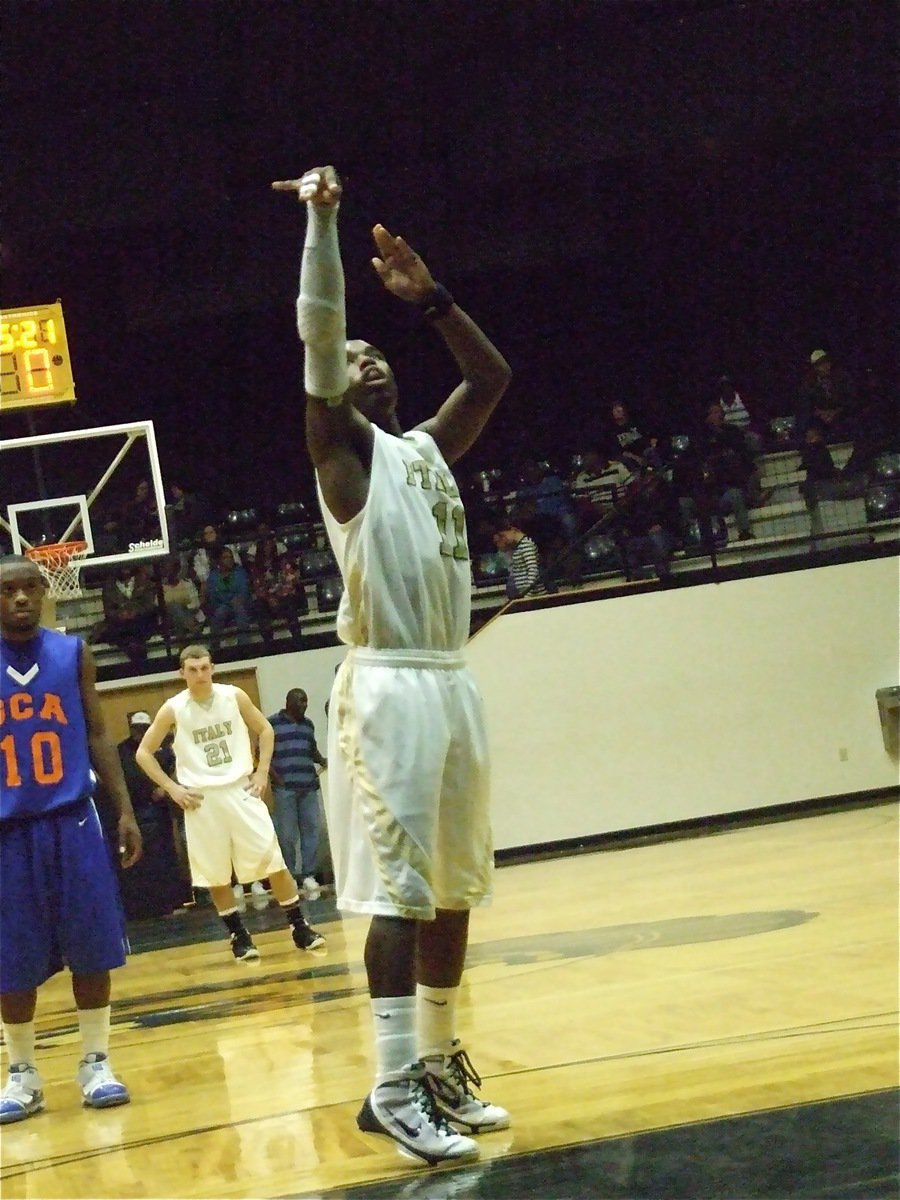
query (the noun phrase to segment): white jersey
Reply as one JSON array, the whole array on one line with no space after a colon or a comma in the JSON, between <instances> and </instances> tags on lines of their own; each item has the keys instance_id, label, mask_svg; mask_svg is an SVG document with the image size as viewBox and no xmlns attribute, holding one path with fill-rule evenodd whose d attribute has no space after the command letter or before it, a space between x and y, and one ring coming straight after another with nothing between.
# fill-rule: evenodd
<instances>
[{"instance_id":1,"label":"white jersey","mask_svg":"<svg viewBox=\"0 0 900 1200\"><path fill-rule=\"evenodd\" d=\"M455 651L461 649L469 636L471 579L464 509L452 473L431 436L417 429L398 438L375 427L368 497L362 510L343 525L332 516L319 489L319 497L326 529L346 587L338 611L337 634L348 645L378 649Z\"/></svg>"},{"instance_id":2,"label":"white jersey","mask_svg":"<svg viewBox=\"0 0 900 1200\"><path fill-rule=\"evenodd\" d=\"M253 772L253 755L248 728L239 710L235 686L213 682L211 698L204 700L194 700L187 687L168 702L175 716L175 732L173 747L176 760L176 776L179 783L188 788L227 784L246 780Z\"/></svg>"}]
</instances>

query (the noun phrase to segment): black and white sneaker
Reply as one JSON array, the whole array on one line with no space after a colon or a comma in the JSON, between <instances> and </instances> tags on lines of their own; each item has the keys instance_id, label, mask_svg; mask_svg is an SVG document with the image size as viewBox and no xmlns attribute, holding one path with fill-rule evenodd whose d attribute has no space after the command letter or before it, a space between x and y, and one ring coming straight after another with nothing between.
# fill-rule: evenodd
<instances>
[{"instance_id":1,"label":"black and white sneaker","mask_svg":"<svg viewBox=\"0 0 900 1200\"><path fill-rule=\"evenodd\" d=\"M312 950L325 945L325 936L310 927L306 922L292 926L292 936L295 946L302 950Z\"/></svg>"},{"instance_id":2,"label":"black and white sneaker","mask_svg":"<svg viewBox=\"0 0 900 1200\"><path fill-rule=\"evenodd\" d=\"M260 955L247 930L243 928L232 933L230 938L232 953L237 961L254 961L259 959Z\"/></svg>"},{"instance_id":3,"label":"black and white sneaker","mask_svg":"<svg viewBox=\"0 0 900 1200\"><path fill-rule=\"evenodd\" d=\"M375 1086L365 1100L357 1117L357 1126L364 1132L386 1135L396 1142L401 1153L410 1158L422 1160L431 1165L447 1161L464 1161L479 1157L478 1146L471 1138L461 1135L450 1126L437 1106L428 1082L425 1065L420 1061Z\"/></svg>"},{"instance_id":4,"label":"black and white sneaker","mask_svg":"<svg viewBox=\"0 0 900 1200\"><path fill-rule=\"evenodd\" d=\"M467 1133L478 1133L506 1129L510 1124L510 1115L504 1108L481 1099L475 1095L473 1088L481 1088L481 1079L475 1070L461 1042L457 1039L451 1044L449 1053L423 1057L428 1080L438 1108L449 1123Z\"/></svg>"}]
</instances>

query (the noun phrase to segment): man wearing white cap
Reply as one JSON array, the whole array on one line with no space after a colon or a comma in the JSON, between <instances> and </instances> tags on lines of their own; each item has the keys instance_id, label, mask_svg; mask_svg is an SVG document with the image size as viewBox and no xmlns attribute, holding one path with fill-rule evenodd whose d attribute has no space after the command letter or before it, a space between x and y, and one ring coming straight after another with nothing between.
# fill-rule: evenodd
<instances>
[{"instance_id":1,"label":"man wearing white cap","mask_svg":"<svg viewBox=\"0 0 900 1200\"><path fill-rule=\"evenodd\" d=\"M858 406L858 395L856 385L850 373L832 361L830 354L825 349L814 349L809 356L810 368L800 388L797 411L797 432L801 439L811 424L818 424L829 442L853 438L855 431L855 419Z\"/></svg>"},{"instance_id":2,"label":"man wearing white cap","mask_svg":"<svg viewBox=\"0 0 900 1200\"><path fill-rule=\"evenodd\" d=\"M120 890L127 917L134 920L171 914L190 897L190 887L180 866L170 806L165 790L151 782L136 762L136 750L153 720L148 712L139 710L128 715L129 736L120 742L117 747L125 779L144 842L144 855L137 867L119 877ZM155 753L156 760L167 776L174 777L174 755L170 746L164 745Z\"/></svg>"}]
</instances>

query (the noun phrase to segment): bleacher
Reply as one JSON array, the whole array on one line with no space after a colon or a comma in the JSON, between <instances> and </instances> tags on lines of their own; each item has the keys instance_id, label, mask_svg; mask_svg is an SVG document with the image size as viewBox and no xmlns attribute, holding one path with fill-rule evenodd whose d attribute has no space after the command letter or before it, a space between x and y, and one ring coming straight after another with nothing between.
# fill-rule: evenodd
<instances>
[{"instance_id":1,"label":"bleacher","mask_svg":"<svg viewBox=\"0 0 900 1200\"><path fill-rule=\"evenodd\" d=\"M876 478L868 489L851 498L819 501L817 530L812 525L811 512L799 488L804 478L797 449L789 448L766 452L759 461L765 505L750 510L754 539L738 542L731 517L724 518L724 532L715 548L715 563L722 568L756 562L763 571L766 563L825 547L876 547L878 543L896 543L900 537L900 462L897 455L887 456L882 478ZM304 645L310 648L332 643L342 583L321 522L306 520L278 527L277 534L299 561L306 591L307 611L299 617ZM580 582L560 585L562 589L619 587L652 577L652 572L641 572L629 579L614 539L602 530L582 537ZM505 603L506 561L495 551L473 552L473 629ZM86 571L82 598L57 602L57 624L86 638L103 617L101 587ZM672 570L677 577L710 570L710 558L705 548L687 543L673 551ZM107 679L132 673L125 655L114 646L97 641L93 646L100 676ZM148 642L148 671L173 669L178 648L159 631ZM261 641L240 648L234 631L226 631L220 658L251 658L264 653ZM255 546L255 537L227 527L224 535L244 556ZM282 621L274 624L275 651L293 649L289 632ZM830 447L836 466L845 466L853 448L848 444ZM514 504L515 496L507 494L501 502ZM306 515L300 504L296 516ZM281 517L289 516L287 504Z\"/></svg>"},{"instance_id":2,"label":"bleacher","mask_svg":"<svg viewBox=\"0 0 900 1200\"><path fill-rule=\"evenodd\" d=\"M327 543L324 527L321 522L306 522L279 526L276 536L290 548L300 566L306 597L306 612L299 617L304 639L312 646L331 639L334 635L335 617L342 589L339 571ZM57 601L57 625L88 640L103 618L102 585L96 573L87 568L82 574L82 595L79 599ZM96 641L92 644L100 676L108 678L130 673L126 656L115 646L103 641ZM179 648L160 628L147 642L148 670L163 671L173 664ZM220 657L254 657L264 652L261 640L245 648L239 647L236 630L226 630L222 639ZM252 554L256 541L255 536L235 536L233 529L225 529L228 542L236 548L244 561ZM277 649L280 641L286 650L291 648L290 634L283 619L273 623L273 636ZM209 636L208 623L200 636Z\"/></svg>"},{"instance_id":3,"label":"bleacher","mask_svg":"<svg viewBox=\"0 0 900 1200\"><path fill-rule=\"evenodd\" d=\"M900 455L885 455L884 472L857 496L817 502L818 529L799 487L805 478L797 448L785 448L764 453L758 461L765 504L750 510L753 539L738 542L732 516L720 519L724 535L715 545L716 566L726 567L742 564L772 562L799 554L850 547L874 547L880 543L896 543L900 537ZM582 536L582 582L573 586L618 587L629 582L615 538L602 528ZM476 564L474 596L484 599L490 594L503 597L506 573L498 554L484 553ZM673 551L672 568L674 576L710 571L710 557L703 547L686 543ZM846 443L829 446L836 467L843 468L852 454L852 445ZM610 498L615 499L616 484L610 483ZM653 574L649 571L640 574L640 581ZM507 494L506 503L515 501Z\"/></svg>"}]
</instances>

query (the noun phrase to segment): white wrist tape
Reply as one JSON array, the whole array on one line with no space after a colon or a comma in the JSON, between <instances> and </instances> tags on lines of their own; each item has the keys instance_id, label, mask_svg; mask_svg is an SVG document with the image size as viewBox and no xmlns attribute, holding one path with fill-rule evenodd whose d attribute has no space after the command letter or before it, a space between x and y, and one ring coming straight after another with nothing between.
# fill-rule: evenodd
<instances>
[{"instance_id":1,"label":"white wrist tape","mask_svg":"<svg viewBox=\"0 0 900 1200\"><path fill-rule=\"evenodd\" d=\"M306 392L314 397L331 398L342 396L348 387L344 278L337 236L337 209L307 204L307 229L302 262L299 293L297 301L297 328L306 349L304 371Z\"/></svg>"}]
</instances>

